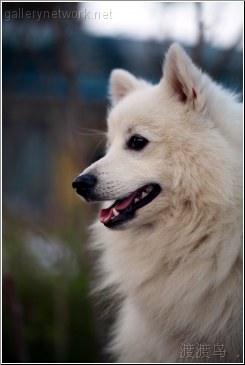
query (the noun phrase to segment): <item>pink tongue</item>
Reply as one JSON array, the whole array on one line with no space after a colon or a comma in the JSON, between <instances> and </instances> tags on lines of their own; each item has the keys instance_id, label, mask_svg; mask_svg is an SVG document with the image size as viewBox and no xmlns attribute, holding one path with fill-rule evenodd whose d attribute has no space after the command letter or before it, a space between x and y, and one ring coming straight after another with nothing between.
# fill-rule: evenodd
<instances>
[{"instance_id":1,"label":"pink tongue","mask_svg":"<svg viewBox=\"0 0 245 365\"><path fill-rule=\"evenodd\" d=\"M119 211L122 210L123 210L129 206L130 205L137 194L137 192L135 192L128 197L124 199L119 203L115 206L112 206L106 209L101 209L100 216L100 222L102 223L106 223L110 221L114 216L113 209L114 208Z\"/></svg>"},{"instance_id":2,"label":"pink tongue","mask_svg":"<svg viewBox=\"0 0 245 365\"><path fill-rule=\"evenodd\" d=\"M137 191L135 192L128 197L123 200L118 204L115 207L116 209L120 211L120 210L124 210L126 208L130 205L137 194Z\"/></svg>"}]
</instances>

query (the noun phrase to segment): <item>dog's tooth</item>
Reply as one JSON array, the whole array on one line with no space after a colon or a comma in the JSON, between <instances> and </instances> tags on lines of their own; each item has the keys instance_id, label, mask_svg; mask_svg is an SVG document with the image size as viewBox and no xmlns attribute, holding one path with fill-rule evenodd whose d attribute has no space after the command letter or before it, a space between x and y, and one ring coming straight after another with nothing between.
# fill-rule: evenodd
<instances>
[{"instance_id":1,"label":"dog's tooth","mask_svg":"<svg viewBox=\"0 0 245 365\"><path fill-rule=\"evenodd\" d=\"M113 213L115 217L119 215L119 213L114 207L113 209Z\"/></svg>"},{"instance_id":2,"label":"dog's tooth","mask_svg":"<svg viewBox=\"0 0 245 365\"><path fill-rule=\"evenodd\" d=\"M135 198L134 202L136 203L141 199Z\"/></svg>"},{"instance_id":3,"label":"dog's tooth","mask_svg":"<svg viewBox=\"0 0 245 365\"><path fill-rule=\"evenodd\" d=\"M143 191L141 197L142 199L146 197L148 194L147 193Z\"/></svg>"}]
</instances>

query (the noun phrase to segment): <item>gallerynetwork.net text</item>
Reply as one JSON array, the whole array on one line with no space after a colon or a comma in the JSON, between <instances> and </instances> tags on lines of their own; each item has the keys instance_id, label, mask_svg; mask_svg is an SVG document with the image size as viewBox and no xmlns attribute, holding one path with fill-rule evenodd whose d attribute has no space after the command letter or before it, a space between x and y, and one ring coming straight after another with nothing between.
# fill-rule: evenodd
<instances>
[{"instance_id":1,"label":"gallerynetwork.net text","mask_svg":"<svg viewBox=\"0 0 245 365\"><path fill-rule=\"evenodd\" d=\"M4 20L8 22L12 20L23 19L21 20L28 19L33 20L38 22L42 20L53 19L66 19L97 20L108 20L112 19L112 10L102 12L96 11L90 11L85 8L82 10L76 11L78 10L63 10L59 9L50 11L48 10L27 10L21 7L16 10L6 10L4 13Z\"/></svg>"}]
</instances>

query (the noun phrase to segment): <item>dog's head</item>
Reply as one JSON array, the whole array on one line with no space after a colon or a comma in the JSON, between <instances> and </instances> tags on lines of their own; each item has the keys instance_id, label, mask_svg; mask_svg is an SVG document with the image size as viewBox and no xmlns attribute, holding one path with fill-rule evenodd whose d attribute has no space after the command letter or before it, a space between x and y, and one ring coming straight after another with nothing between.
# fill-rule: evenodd
<instances>
[{"instance_id":1,"label":"dog's head","mask_svg":"<svg viewBox=\"0 0 245 365\"><path fill-rule=\"evenodd\" d=\"M110 90L112 105L108 118L108 145L106 155L83 171L72 183L78 194L88 201L106 201L106 208L101 210L100 221L109 228L128 227L132 224L151 223L182 205L215 203L229 199L231 191L230 172L231 161L230 154L230 146L225 136L225 129L220 128L219 121L222 117L215 118L217 106L215 106L217 93L221 94L219 102L228 100L231 96L222 90L206 75L201 72L179 46L175 44L170 47L163 68L163 77L157 85L152 85L123 70L113 70L110 80Z\"/></svg>"}]
</instances>

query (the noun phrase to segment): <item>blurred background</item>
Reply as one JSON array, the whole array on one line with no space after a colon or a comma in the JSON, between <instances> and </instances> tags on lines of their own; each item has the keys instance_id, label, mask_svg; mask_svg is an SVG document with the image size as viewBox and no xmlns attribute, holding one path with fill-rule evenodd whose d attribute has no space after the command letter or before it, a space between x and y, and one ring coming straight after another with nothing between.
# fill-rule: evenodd
<instances>
[{"instance_id":1,"label":"blurred background","mask_svg":"<svg viewBox=\"0 0 245 365\"><path fill-rule=\"evenodd\" d=\"M124 68L137 75L156 83L161 76L161 66L164 54L172 41L180 42L198 64L211 74L213 78L237 92L242 94L243 46L243 2L188 2L174 3L101 1L88 3L30 2L20 3L8 2L2 3L2 65L3 107L2 111L3 155L3 196L2 295L2 331L3 339L2 362L104 362L108 360L102 349L107 338L110 310L104 316L104 308L108 308L103 299L99 305L89 293L93 276L94 257L87 249L87 227L98 214L96 205L85 205L75 194L71 187L72 180L88 165L103 155L104 147L103 132L106 126L108 76L113 68Z\"/></svg>"}]
</instances>

